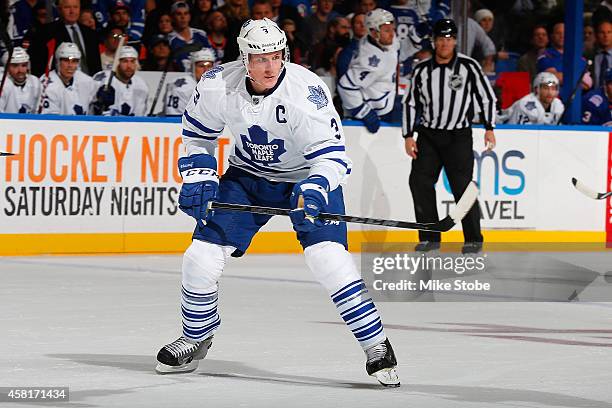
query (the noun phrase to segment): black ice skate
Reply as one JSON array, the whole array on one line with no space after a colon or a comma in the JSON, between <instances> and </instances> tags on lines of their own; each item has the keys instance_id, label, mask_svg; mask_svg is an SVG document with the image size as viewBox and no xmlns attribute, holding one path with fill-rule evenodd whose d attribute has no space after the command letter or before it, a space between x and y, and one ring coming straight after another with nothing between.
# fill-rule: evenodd
<instances>
[{"instance_id":1,"label":"black ice skate","mask_svg":"<svg viewBox=\"0 0 612 408\"><path fill-rule=\"evenodd\" d=\"M367 357L366 368L368 375L375 377L383 385L387 387L400 387L400 381L396 371L397 361L390 343L387 338L385 341L370 348L365 351Z\"/></svg>"},{"instance_id":2,"label":"black ice skate","mask_svg":"<svg viewBox=\"0 0 612 408\"><path fill-rule=\"evenodd\" d=\"M173 342L161 348L157 355L158 364L155 371L160 374L183 373L194 372L197 368L200 360L204 358L212 344L213 335L199 342L194 342L184 337L179 338Z\"/></svg>"}]
</instances>

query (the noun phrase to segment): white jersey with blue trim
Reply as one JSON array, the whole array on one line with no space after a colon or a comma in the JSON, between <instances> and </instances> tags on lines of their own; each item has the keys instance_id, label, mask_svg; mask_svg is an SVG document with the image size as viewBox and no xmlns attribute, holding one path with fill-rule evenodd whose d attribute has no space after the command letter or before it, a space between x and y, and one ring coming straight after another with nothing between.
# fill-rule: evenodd
<instances>
[{"instance_id":1,"label":"white jersey with blue trim","mask_svg":"<svg viewBox=\"0 0 612 408\"><path fill-rule=\"evenodd\" d=\"M145 116L148 96L148 87L145 81L136 73L132 77L127 83L120 80L114 75L111 81L111 85L115 91L115 102L109 107L109 111L104 112L104 116ZM94 79L97 84L97 89L107 84L110 71L101 71L94 75Z\"/></svg>"},{"instance_id":2,"label":"white jersey with blue trim","mask_svg":"<svg viewBox=\"0 0 612 408\"><path fill-rule=\"evenodd\" d=\"M516 101L509 109L503 111L501 119L504 123L515 124L540 124L557 125L564 112L564 108L563 104L559 98L555 98L552 102L549 110L546 111L539 99L533 92Z\"/></svg>"},{"instance_id":3,"label":"white jersey with blue trim","mask_svg":"<svg viewBox=\"0 0 612 408\"><path fill-rule=\"evenodd\" d=\"M165 96L164 114L167 116L178 116L182 115L188 102L190 99L197 84L192 75L185 75L175 79L173 82L167 84Z\"/></svg>"},{"instance_id":4,"label":"white jersey with blue trim","mask_svg":"<svg viewBox=\"0 0 612 408\"><path fill-rule=\"evenodd\" d=\"M38 105L37 107L38 99L40 94L41 86L39 79L32 75L28 74L23 85L17 85L12 81L10 77L6 78L5 84L0 97L0 112L9 113L37 113ZM0 70L0 75L2 75L2 70Z\"/></svg>"},{"instance_id":5,"label":"white jersey with blue trim","mask_svg":"<svg viewBox=\"0 0 612 408\"><path fill-rule=\"evenodd\" d=\"M396 92L396 71L398 59L399 42L395 36L393 42L386 51L375 43L369 35L360 40L357 53L353 58L346 73L340 78L337 89L345 109L353 110L359 107L363 107L355 117L360 118L364 116L372 108L380 116L387 114L393 109Z\"/></svg>"},{"instance_id":6,"label":"white jersey with blue trim","mask_svg":"<svg viewBox=\"0 0 612 408\"><path fill-rule=\"evenodd\" d=\"M85 115L89 113L91 104L96 94L96 88L95 83L91 77L78 70L74 74L72 79L67 86L61 79L55 70L49 72L48 84L44 93L42 103L42 114L81 115ZM39 78L43 85L47 80L44 75Z\"/></svg>"},{"instance_id":7,"label":"white jersey with blue trim","mask_svg":"<svg viewBox=\"0 0 612 408\"><path fill-rule=\"evenodd\" d=\"M329 90L317 75L299 65L286 63L274 88L262 95L251 94L247 86L246 70L240 60L215 67L205 73L200 80L183 116L183 138L188 154L207 153L213 155L217 140L227 126L236 139L229 158L230 165L271 181L298 182L312 175L320 175L328 179L332 191L345 181L352 165L345 152L345 138L340 118L335 110Z\"/></svg>"}]
</instances>

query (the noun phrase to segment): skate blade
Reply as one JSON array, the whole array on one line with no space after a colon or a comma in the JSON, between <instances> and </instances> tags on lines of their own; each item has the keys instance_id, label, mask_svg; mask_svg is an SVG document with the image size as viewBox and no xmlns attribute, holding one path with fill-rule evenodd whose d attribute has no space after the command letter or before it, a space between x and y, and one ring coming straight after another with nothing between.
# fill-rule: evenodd
<instances>
[{"instance_id":1,"label":"skate blade","mask_svg":"<svg viewBox=\"0 0 612 408\"><path fill-rule=\"evenodd\" d=\"M376 378L379 382L381 384L386 387L400 387L400 381L397 372L395 368L387 368L378 371L370 375Z\"/></svg>"},{"instance_id":2,"label":"skate blade","mask_svg":"<svg viewBox=\"0 0 612 408\"><path fill-rule=\"evenodd\" d=\"M189 373L194 371L198 368L199 362L198 360L194 360L189 363L179 366L170 366L162 363L158 363L155 369L156 372L163 375L168 374L174 374Z\"/></svg>"}]
</instances>

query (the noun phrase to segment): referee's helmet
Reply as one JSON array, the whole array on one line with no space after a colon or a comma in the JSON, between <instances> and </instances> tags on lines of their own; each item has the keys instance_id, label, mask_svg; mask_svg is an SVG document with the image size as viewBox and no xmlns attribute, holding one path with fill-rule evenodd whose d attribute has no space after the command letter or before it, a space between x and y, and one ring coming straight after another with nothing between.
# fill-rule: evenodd
<instances>
[{"instance_id":1,"label":"referee's helmet","mask_svg":"<svg viewBox=\"0 0 612 408\"><path fill-rule=\"evenodd\" d=\"M433 29L433 34L434 38L440 37L444 37L448 38L451 37L456 38L458 31L457 27L455 23L452 19L440 19L434 24Z\"/></svg>"}]
</instances>

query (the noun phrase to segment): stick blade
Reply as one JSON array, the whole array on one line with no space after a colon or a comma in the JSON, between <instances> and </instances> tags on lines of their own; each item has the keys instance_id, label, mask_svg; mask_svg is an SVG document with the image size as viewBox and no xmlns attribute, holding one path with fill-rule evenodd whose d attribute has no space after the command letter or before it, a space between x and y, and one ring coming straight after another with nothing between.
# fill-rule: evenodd
<instances>
[{"instance_id":1,"label":"stick blade","mask_svg":"<svg viewBox=\"0 0 612 408\"><path fill-rule=\"evenodd\" d=\"M590 188L580 181L575 178L572 178L572 183L577 190L588 197L594 199L601 199L606 195L604 194L598 193Z\"/></svg>"},{"instance_id":2,"label":"stick blade","mask_svg":"<svg viewBox=\"0 0 612 408\"><path fill-rule=\"evenodd\" d=\"M460 223L461 221L471 209L476 201L479 193L479 190L476 183L473 181L471 181L466 188L459 201L453 209L449 214L449 217L453 220L455 224Z\"/></svg>"},{"instance_id":3,"label":"stick blade","mask_svg":"<svg viewBox=\"0 0 612 408\"><path fill-rule=\"evenodd\" d=\"M4 152L0 152L0 157L5 156L12 156L16 155L14 153Z\"/></svg>"}]
</instances>

